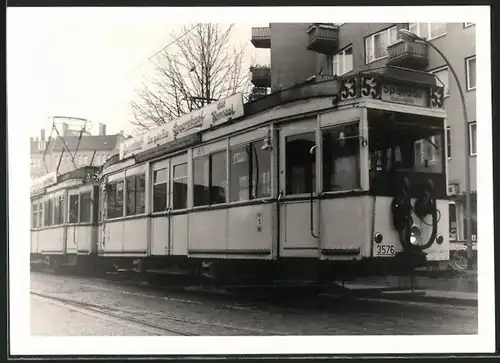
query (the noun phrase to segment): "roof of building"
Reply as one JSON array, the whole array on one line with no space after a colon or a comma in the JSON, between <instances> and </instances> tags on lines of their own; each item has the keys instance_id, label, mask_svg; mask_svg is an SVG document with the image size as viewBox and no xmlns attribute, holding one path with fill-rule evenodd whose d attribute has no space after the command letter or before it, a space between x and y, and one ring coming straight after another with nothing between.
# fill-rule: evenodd
<instances>
[{"instance_id":1,"label":"roof of building","mask_svg":"<svg viewBox=\"0 0 500 363\"><path fill-rule=\"evenodd\" d=\"M106 151L110 151L116 149L118 145L122 138L122 135L111 135L99 136L94 135L90 136L82 136L78 147L78 142L79 138L76 136L68 136L64 137L64 143L61 137L58 137L55 141L53 151L61 151L66 148L65 143L71 152L72 151L76 150L77 146L79 151L100 150Z\"/></svg>"},{"instance_id":2,"label":"roof of building","mask_svg":"<svg viewBox=\"0 0 500 363\"><path fill-rule=\"evenodd\" d=\"M30 153L38 153L42 154L44 151L44 149L42 147L40 150L39 145L42 141L41 140L31 139L30 140ZM50 144L52 145L53 143L53 139ZM44 142L47 143L47 141Z\"/></svg>"}]
</instances>

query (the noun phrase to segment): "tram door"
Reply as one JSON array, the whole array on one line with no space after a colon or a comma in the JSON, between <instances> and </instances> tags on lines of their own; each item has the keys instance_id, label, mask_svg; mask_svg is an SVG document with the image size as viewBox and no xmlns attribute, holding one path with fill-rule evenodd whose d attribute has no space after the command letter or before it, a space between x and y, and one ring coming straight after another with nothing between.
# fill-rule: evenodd
<instances>
[{"instance_id":1,"label":"tram door","mask_svg":"<svg viewBox=\"0 0 500 363\"><path fill-rule=\"evenodd\" d=\"M279 179L280 195L279 199L280 211L280 256L285 257L317 257L319 246L318 230L319 225L317 200L311 200L311 192L315 196L317 195L316 170L316 149L317 125L316 118L280 127L280 148ZM311 219L311 210L313 214Z\"/></svg>"}]
</instances>

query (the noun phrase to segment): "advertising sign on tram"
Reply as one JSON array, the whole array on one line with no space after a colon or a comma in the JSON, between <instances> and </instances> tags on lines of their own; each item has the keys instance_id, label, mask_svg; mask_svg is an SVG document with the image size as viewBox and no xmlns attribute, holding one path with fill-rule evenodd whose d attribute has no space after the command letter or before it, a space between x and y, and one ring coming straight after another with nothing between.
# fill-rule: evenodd
<instances>
[{"instance_id":1,"label":"advertising sign on tram","mask_svg":"<svg viewBox=\"0 0 500 363\"><path fill-rule=\"evenodd\" d=\"M120 146L120 159L122 159L171 142L180 137L188 136L197 132L207 130L211 128L225 123L233 119L244 116L243 98L241 92L208 105L202 108L185 115L173 121L160 126L148 131L143 134L125 141Z\"/></svg>"}]
</instances>

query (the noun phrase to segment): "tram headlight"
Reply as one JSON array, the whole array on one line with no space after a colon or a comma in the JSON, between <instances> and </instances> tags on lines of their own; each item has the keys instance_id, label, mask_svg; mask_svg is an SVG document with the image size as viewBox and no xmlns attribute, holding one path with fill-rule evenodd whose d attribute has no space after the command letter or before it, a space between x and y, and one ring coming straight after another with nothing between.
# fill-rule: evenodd
<instances>
[{"instance_id":1,"label":"tram headlight","mask_svg":"<svg viewBox=\"0 0 500 363\"><path fill-rule=\"evenodd\" d=\"M411 227L410 232L410 243L413 245L421 245L422 243L422 233L421 228L415 225Z\"/></svg>"},{"instance_id":2,"label":"tram headlight","mask_svg":"<svg viewBox=\"0 0 500 363\"><path fill-rule=\"evenodd\" d=\"M381 243L383 239L383 235L382 234L377 232L374 236L374 240L377 244Z\"/></svg>"},{"instance_id":3,"label":"tram headlight","mask_svg":"<svg viewBox=\"0 0 500 363\"><path fill-rule=\"evenodd\" d=\"M436 242L440 245L443 243L444 239L444 238L442 234L438 234L436 238Z\"/></svg>"}]
</instances>

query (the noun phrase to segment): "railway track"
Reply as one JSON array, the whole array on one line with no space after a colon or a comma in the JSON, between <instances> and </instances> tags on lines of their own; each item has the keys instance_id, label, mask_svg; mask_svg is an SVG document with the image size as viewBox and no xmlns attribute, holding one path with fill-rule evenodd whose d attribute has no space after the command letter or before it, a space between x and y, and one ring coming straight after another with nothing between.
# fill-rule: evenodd
<instances>
[{"instance_id":1,"label":"railway track","mask_svg":"<svg viewBox=\"0 0 500 363\"><path fill-rule=\"evenodd\" d=\"M79 300L49 294L39 291L30 291L31 294L45 299L55 301L71 307L75 307L81 310L89 311L93 313L106 316L126 322L135 324L146 327L156 335L175 335L190 336L211 335L206 333L208 331L216 331L221 333L216 335L288 335L288 333L281 331L273 331L269 330L238 326L213 322L207 322L196 319L188 319L166 314L162 312L149 312L134 310L126 310L99 304L95 304ZM162 323L152 323L152 319ZM175 328L170 327L167 325L175 325Z\"/></svg>"},{"instance_id":2,"label":"railway track","mask_svg":"<svg viewBox=\"0 0 500 363\"><path fill-rule=\"evenodd\" d=\"M427 304L477 306L477 302L466 300L431 297L425 296L425 292L417 288L413 291L388 295L382 293L385 291L375 288L362 291L350 291L338 286L319 286L285 286L281 287L271 286L224 286L216 287L197 284L170 283L166 280L145 278L138 273L93 271L89 272L56 271L46 266L35 270L38 272L68 276L74 276L94 279L147 289L152 291L173 292L196 295L210 296L215 299L237 298L260 305L264 304L278 306L282 302L287 302L290 298L297 299L297 297L311 307L312 299L317 299L318 306L324 306L327 301L337 300L346 300L352 302L356 300L373 300L397 303L404 303Z\"/></svg>"}]
</instances>

